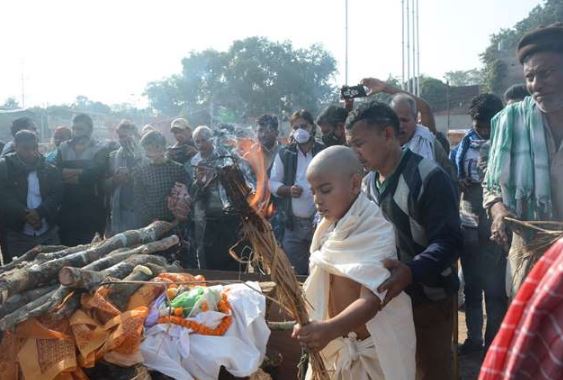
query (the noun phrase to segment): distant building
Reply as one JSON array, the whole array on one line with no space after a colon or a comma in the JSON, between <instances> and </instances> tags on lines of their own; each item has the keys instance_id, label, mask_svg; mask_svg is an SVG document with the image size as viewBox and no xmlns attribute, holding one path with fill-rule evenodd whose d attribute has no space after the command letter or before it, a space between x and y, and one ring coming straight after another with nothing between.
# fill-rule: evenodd
<instances>
[{"instance_id":1,"label":"distant building","mask_svg":"<svg viewBox=\"0 0 563 380\"><path fill-rule=\"evenodd\" d=\"M437 130L447 135L449 130L455 130L471 128L471 119L468 114L468 111L471 100L481 92L481 88L477 85L471 86L449 87L449 95L434 111Z\"/></svg>"}]
</instances>

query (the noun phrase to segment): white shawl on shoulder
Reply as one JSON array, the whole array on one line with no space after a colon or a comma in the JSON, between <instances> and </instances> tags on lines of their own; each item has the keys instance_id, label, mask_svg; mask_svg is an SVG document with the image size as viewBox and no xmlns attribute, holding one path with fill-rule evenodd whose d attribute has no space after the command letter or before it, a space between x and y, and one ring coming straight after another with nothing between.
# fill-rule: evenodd
<instances>
[{"instance_id":1,"label":"white shawl on shoulder","mask_svg":"<svg viewBox=\"0 0 563 380\"><path fill-rule=\"evenodd\" d=\"M390 275L383 265L384 258L397 258L393 226L384 218L379 207L368 199L364 192L360 194L348 212L335 226L323 218L314 235L311 247L310 266L310 275L304 285L304 291L309 302L311 320L328 320L328 307L330 284L330 274L350 278L371 291L383 301L384 295L377 292L377 287ZM415 362L416 340L410 297L402 292L380 311L366 325L373 341L385 380L414 380L416 368Z\"/></svg>"}]
</instances>

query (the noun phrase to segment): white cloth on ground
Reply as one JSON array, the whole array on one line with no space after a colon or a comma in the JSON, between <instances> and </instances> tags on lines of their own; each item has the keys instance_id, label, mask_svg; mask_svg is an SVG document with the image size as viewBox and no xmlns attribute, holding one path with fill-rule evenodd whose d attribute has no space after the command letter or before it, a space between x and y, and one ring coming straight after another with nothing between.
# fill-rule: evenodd
<instances>
[{"instance_id":1,"label":"white cloth on ground","mask_svg":"<svg viewBox=\"0 0 563 380\"><path fill-rule=\"evenodd\" d=\"M421 124L417 124L415 131L411 139L406 143L402 146L409 148L413 152L425 158L435 161L434 153L434 149L435 137L429 129Z\"/></svg>"},{"instance_id":2,"label":"white cloth on ground","mask_svg":"<svg viewBox=\"0 0 563 380\"><path fill-rule=\"evenodd\" d=\"M328 320L328 309L330 286L330 274L354 280L383 300L385 295L377 292L377 287L390 275L383 265L384 258L397 258L393 226L384 218L379 207L368 199L364 193L360 193L358 197L347 213L335 226L324 218L318 226L312 241L310 263L310 275L304 285L305 294L310 304L309 311L312 320ZM415 376L415 361L416 339L410 297L402 292L381 310L366 325L371 337L384 377L373 373L365 374L374 379L401 380L413 380ZM339 368L339 372L331 372L331 379L348 379L352 368ZM321 352L329 370L336 370L336 363L327 361L328 346ZM362 368L367 372L371 368Z\"/></svg>"},{"instance_id":3,"label":"white cloth on ground","mask_svg":"<svg viewBox=\"0 0 563 380\"><path fill-rule=\"evenodd\" d=\"M223 336L210 336L195 334L190 334L190 330L181 326L166 324L158 324L145 331L145 339L141 345L141 352L143 356L145 366L158 371L177 380L190 380L194 379L205 380L217 379L222 365L228 372L237 377L244 377L249 376L259 368L265 356L266 348L270 333L265 320L265 297L261 294L259 285L255 282L248 282L245 284L236 284L225 286L232 309L233 317L233 322L231 326ZM220 313L211 311L198 314L199 320L206 317L207 313L212 320ZM213 325L212 321L208 319L205 324Z\"/></svg>"}]
</instances>

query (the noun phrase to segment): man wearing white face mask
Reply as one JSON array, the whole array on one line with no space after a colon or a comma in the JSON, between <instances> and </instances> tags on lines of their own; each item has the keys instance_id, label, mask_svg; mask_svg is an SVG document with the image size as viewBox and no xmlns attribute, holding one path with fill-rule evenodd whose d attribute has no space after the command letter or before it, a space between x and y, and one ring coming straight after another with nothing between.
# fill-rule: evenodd
<instances>
[{"instance_id":1,"label":"man wearing white face mask","mask_svg":"<svg viewBox=\"0 0 563 380\"><path fill-rule=\"evenodd\" d=\"M310 112L303 110L293 113L289 121L293 130L290 145L281 149L274 161L269 184L270 192L281 199L280 210L285 229L282 241L282 246L297 274L306 275L308 271L309 250L313 234L313 220L315 213L315 207L313 197L306 178L306 171L313 157L322 150L325 146L315 140L315 133L314 120Z\"/></svg>"}]
</instances>

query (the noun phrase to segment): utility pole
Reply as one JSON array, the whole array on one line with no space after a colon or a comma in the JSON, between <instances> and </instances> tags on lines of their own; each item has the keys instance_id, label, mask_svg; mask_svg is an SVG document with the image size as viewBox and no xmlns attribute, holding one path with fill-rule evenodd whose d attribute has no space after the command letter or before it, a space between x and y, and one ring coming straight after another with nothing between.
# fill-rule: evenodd
<instances>
[{"instance_id":1,"label":"utility pole","mask_svg":"<svg viewBox=\"0 0 563 380\"><path fill-rule=\"evenodd\" d=\"M25 85L24 66L24 61L22 58L21 65L21 107L24 108L25 108Z\"/></svg>"},{"instance_id":2,"label":"utility pole","mask_svg":"<svg viewBox=\"0 0 563 380\"><path fill-rule=\"evenodd\" d=\"M417 56L416 61L416 73L417 71L416 80L416 95L420 97L420 49L419 28L419 0L416 0L416 45L417 47L416 52Z\"/></svg>"},{"instance_id":3,"label":"utility pole","mask_svg":"<svg viewBox=\"0 0 563 380\"><path fill-rule=\"evenodd\" d=\"M349 41L348 20L349 22L348 13L348 0L345 0L345 85L348 85L348 79L349 67L348 65Z\"/></svg>"},{"instance_id":4,"label":"utility pole","mask_svg":"<svg viewBox=\"0 0 563 380\"><path fill-rule=\"evenodd\" d=\"M416 38L415 9L415 0L412 0L411 8L412 24L412 69L413 75L412 86L412 90L411 92L416 95L418 95L416 91L416 80L417 76L416 67Z\"/></svg>"},{"instance_id":5,"label":"utility pole","mask_svg":"<svg viewBox=\"0 0 563 380\"><path fill-rule=\"evenodd\" d=\"M405 4L405 0L401 0L402 16L401 20L402 40L402 48L401 52L402 60L402 68L401 83L401 87L404 91L406 86L405 75Z\"/></svg>"},{"instance_id":6,"label":"utility pole","mask_svg":"<svg viewBox=\"0 0 563 380\"><path fill-rule=\"evenodd\" d=\"M407 90L408 92L412 92L411 80L411 73L410 40L410 1L412 0L407 0L406 11L406 31L407 41L406 45L407 55Z\"/></svg>"}]
</instances>

